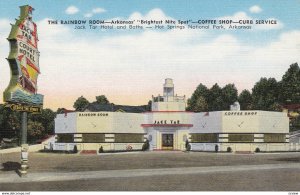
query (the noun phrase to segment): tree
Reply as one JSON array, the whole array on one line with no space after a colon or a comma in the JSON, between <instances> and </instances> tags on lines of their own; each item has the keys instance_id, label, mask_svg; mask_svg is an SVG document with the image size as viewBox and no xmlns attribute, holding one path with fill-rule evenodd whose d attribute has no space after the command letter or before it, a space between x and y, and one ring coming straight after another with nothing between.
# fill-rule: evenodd
<instances>
[{"instance_id":1,"label":"tree","mask_svg":"<svg viewBox=\"0 0 300 195\"><path fill-rule=\"evenodd\" d=\"M29 119L27 128L28 134L28 143L34 143L39 139L43 138L45 136L44 131L45 133L45 129L43 125L42 124L42 123L30 120Z\"/></svg>"},{"instance_id":2,"label":"tree","mask_svg":"<svg viewBox=\"0 0 300 195\"><path fill-rule=\"evenodd\" d=\"M54 120L56 115L55 111L54 113L51 109L42 109L41 113L39 114L31 114L29 115L29 119L33 121L40 122L44 128L43 136L44 135L53 135L54 133Z\"/></svg>"},{"instance_id":3,"label":"tree","mask_svg":"<svg viewBox=\"0 0 300 195\"><path fill-rule=\"evenodd\" d=\"M222 94L222 90L216 82L210 89L209 98L207 99L208 105L209 112L210 111L217 111L222 110L223 106Z\"/></svg>"},{"instance_id":4,"label":"tree","mask_svg":"<svg viewBox=\"0 0 300 195\"><path fill-rule=\"evenodd\" d=\"M291 122L290 127L290 131L295 131L300 129L300 116L297 117L292 119Z\"/></svg>"},{"instance_id":5,"label":"tree","mask_svg":"<svg viewBox=\"0 0 300 195\"><path fill-rule=\"evenodd\" d=\"M240 103L241 109L242 110L251 110L253 108L252 97L251 92L248 90L243 90L238 97L238 102Z\"/></svg>"},{"instance_id":6,"label":"tree","mask_svg":"<svg viewBox=\"0 0 300 195\"><path fill-rule=\"evenodd\" d=\"M232 104L236 101L237 101L238 97L238 92L234 84L227 84L226 86L222 88L222 110L228 110Z\"/></svg>"},{"instance_id":7,"label":"tree","mask_svg":"<svg viewBox=\"0 0 300 195\"><path fill-rule=\"evenodd\" d=\"M146 109L147 111L151 111L152 109L152 100L149 100L147 106L146 104Z\"/></svg>"},{"instance_id":8,"label":"tree","mask_svg":"<svg viewBox=\"0 0 300 195\"><path fill-rule=\"evenodd\" d=\"M58 108L56 112L56 114L60 114L64 113L65 109L66 108Z\"/></svg>"},{"instance_id":9,"label":"tree","mask_svg":"<svg viewBox=\"0 0 300 195\"><path fill-rule=\"evenodd\" d=\"M278 103L278 95L280 90L279 85L275 78L268 78L270 79L265 78L261 78L254 86L252 90L252 94L254 109L263 110L273 111L274 107L274 105Z\"/></svg>"},{"instance_id":10,"label":"tree","mask_svg":"<svg viewBox=\"0 0 300 195\"><path fill-rule=\"evenodd\" d=\"M197 87L193 94L192 95L190 99L188 99L188 103L187 110L191 111L195 111L194 108L195 110L196 103L199 97L202 96L202 98L204 98L207 103L207 99L209 96L209 90L206 86L201 83L197 86Z\"/></svg>"},{"instance_id":11,"label":"tree","mask_svg":"<svg viewBox=\"0 0 300 195\"><path fill-rule=\"evenodd\" d=\"M208 105L204 97L202 96L200 96L196 101L194 106L193 109L194 112L204 112L208 110Z\"/></svg>"},{"instance_id":12,"label":"tree","mask_svg":"<svg viewBox=\"0 0 300 195\"><path fill-rule=\"evenodd\" d=\"M279 99L282 104L299 104L300 102L300 69L297 63L295 63L291 65L290 66L286 73L284 74L280 83L280 90Z\"/></svg>"},{"instance_id":13,"label":"tree","mask_svg":"<svg viewBox=\"0 0 300 195\"><path fill-rule=\"evenodd\" d=\"M7 108L3 105L1 105L0 108L0 139L4 137L9 138L18 137L19 131L20 133L21 122L20 118L21 116L19 112L14 112Z\"/></svg>"},{"instance_id":14,"label":"tree","mask_svg":"<svg viewBox=\"0 0 300 195\"><path fill-rule=\"evenodd\" d=\"M101 96L96 96L96 102L100 104L109 104L109 102L105 95L99 95Z\"/></svg>"},{"instance_id":15,"label":"tree","mask_svg":"<svg viewBox=\"0 0 300 195\"><path fill-rule=\"evenodd\" d=\"M83 111L83 110L89 103L89 101L85 98L82 96L78 98L74 103L73 107L74 107L76 111Z\"/></svg>"}]
</instances>

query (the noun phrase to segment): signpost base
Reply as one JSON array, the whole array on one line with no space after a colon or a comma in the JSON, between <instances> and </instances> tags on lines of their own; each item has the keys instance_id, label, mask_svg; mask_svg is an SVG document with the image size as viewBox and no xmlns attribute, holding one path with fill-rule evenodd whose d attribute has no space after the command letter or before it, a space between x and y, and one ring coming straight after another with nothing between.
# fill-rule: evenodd
<instances>
[{"instance_id":1,"label":"signpost base","mask_svg":"<svg viewBox=\"0 0 300 195\"><path fill-rule=\"evenodd\" d=\"M21 166L18 172L20 177L25 177L27 173L28 165L28 151L29 147L27 143L27 112L22 112L22 118L21 141Z\"/></svg>"},{"instance_id":2,"label":"signpost base","mask_svg":"<svg viewBox=\"0 0 300 195\"><path fill-rule=\"evenodd\" d=\"M27 169L29 168L28 165L28 148L29 150L28 144L22 144L21 149L21 165L19 170L18 171L19 176L22 177L26 177L27 173Z\"/></svg>"},{"instance_id":3,"label":"signpost base","mask_svg":"<svg viewBox=\"0 0 300 195\"><path fill-rule=\"evenodd\" d=\"M29 163L25 161L21 161L21 167L18 171L19 176L22 177L27 177L27 173L28 165L27 163Z\"/></svg>"}]
</instances>

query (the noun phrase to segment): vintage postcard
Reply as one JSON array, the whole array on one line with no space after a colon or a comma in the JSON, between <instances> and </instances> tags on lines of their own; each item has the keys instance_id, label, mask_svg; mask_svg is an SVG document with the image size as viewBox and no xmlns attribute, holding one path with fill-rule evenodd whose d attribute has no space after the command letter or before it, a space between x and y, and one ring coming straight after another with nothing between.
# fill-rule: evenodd
<instances>
[{"instance_id":1,"label":"vintage postcard","mask_svg":"<svg viewBox=\"0 0 300 195\"><path fill-rule=\"evenodd\" d=\"M43 0L14 1L0 0L0 192L5 195L53 191L186 191L216 192L237 191L269 192L278 191L292 195L298 195L300 188L300 46L300 0L272 1L173 0Z\"/></svg>"}]
</instances>

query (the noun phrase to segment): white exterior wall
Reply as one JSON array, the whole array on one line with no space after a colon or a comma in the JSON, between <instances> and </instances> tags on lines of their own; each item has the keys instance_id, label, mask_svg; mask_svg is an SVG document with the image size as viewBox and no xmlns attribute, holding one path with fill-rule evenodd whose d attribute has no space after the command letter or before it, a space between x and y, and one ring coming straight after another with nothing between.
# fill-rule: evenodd
<instances>
[{"instance_id":1,"label":"white exterior wall","mask_svg":"<svg viewBox=\"0 0 300 195\"><path fill-rule=\"evenodd\" d=\"M187 138L188 140L189 136L189 130L178 130L177 133L177 149L179 150L183 150L183 152L186 148L185 147L186 139L184 138Z\"/></svg>"},{"instance_id":2,"label":"white exterior wall","mask_svg":"<svg viewBox=\"0 0 300 195\"><path fill-rule=\"evenodd\" d=\"M286 113L277 112L255 111L217 111L219 112L202 113L180 112L158 112L138 113L106 112L83 112L63 114L56 115L55 124L55 130L56 134L65 133L71 133L80 136L85 133L106 133L106 135L117 133L145 133L147 137L151 136L150 146L150 150L161 149L162 133L173 134L174 149L179 150L185 150L185 142L184 137L188 137L192 133L219 133L219 140L226 142L227 138L222 139L222 137L227 137L231 133L248 133L255 134L255 141L256 143L191 143L193 150L215 151L215 144L218 144L219 150L226 151L227 147L231 147L233 151L254 151L257 147L262 151L282 151L289 150L290 147L297 151L296 146L291 146L287 143L257 143L264 141L258 137L263 137L264 133L283 133L288 134L289 128L289 121ZM129 145L135 149L140 149L143 143L86 143L77 143L78 150L99 148L101 145L106 150L124 150ZM54 149L72 150L74 144L55 143ZM164 126L164 124L172 124L170 120L177 122L179 119L179 124L192 124L194 127ZM141 124L146 124L151 125L156 123L163 125L142 128ZM115 138L104 138L110 140ZM233 114L238 112L240 114Z\"/></svg>"},{"instance_id":3,"label":"white exterior wall","mask_svg":"<svg viewBox=\"0 0 300 195\"><path fill-rule=\"evenodd\" d=\"M209 114L205 112L201 112L203 113L194 113L192 116L192 122L193 126L190 130L190 133L218 133L221 131L222 127L222 113L220 112L210 112Z\"/></svg>"},{"instance_id":4,"label":"white exterior wall","mask_svg":"<svg viewBox=\"0 0 300 195\"><path fill-rule=\"evenodd\" d=\"M286 114L287 113L279 112L256 111L222 111L222 130L219 132L227 133L225 132L232 133L289 133L289 120ZM240 113L240 115L232 115L232 114ZM228 114L231 113L231 115Z\"/></svg>"},{"instance_id":5,"label":"white exterior wall","mask_svg":"<svg viewBox=\"0 0 300 195\"><path fill-rule=\"evenodd\" d=\"M55 120L55 133L57 134L68 133L75 134L75 141L81 141L81 138L77 138L77 136L81 136L85 133L106 133L105 137L109 136L111 132L111 137L104 139L108 142L100 143L53 143L53 150L63 150L65 151L72 150L76 144L78 150L98 150L102 146L104 151L117 150L125 150L129 146L134 150L141 150L143 143L107 143L110 141L114 141L114 133L139 133L144 134L145 132L141 125L144 121L144 115L142 114L131 113L111 112L76 112L70 113L66 116L66 118L64 114L58 114Z\"/></svg>"},{"instance_id":6,"label":"white exterior wall","mask_svg":"<svg viewBox=\"0 0 300 195\"><path fill-rule=\"evenodd\" d=\"M256 113L256 115L246 115L244 114L249 112L241 111L223 111L219 113L223 114L222 115L222 127L219 132L226 133L258 133L259 131L259 117ZM229 115L229 113L234 114L241 113L241 115ZM254 113L258 111L253 112Z\"/></svg>"},{"instance_id":7,"label":"white exterior wall","mask_svg":"<svg viewBox=\"0 0 300 195\"><path fill-rule=\"evenodd\" d=\"M141 125L144 121L144 117L143 114L128 113L108 112L75 112L73 113L68 113L67 115L63 114L58 114L55 119L55 134L66 133L145 133Z\"/></svg>"},{"instance_id":8,"label":"white exterior wall","mask_svg":"<svg viewBox=\"0 0 300 195\"><path fill-rule=\"evenodd\" d=\"M77 131L77 113L75 112L71 113L63 114L57 114L56 118L55 119L55 132L56 134L61 133L76 133Z\"/></svg>"},{"instance_id":9,"label":"white exterior wall","mask_svg":"<svg viewBox=\"0 0 300 195\"><path fill-rule=\"evenodd\" d=\"M256 111L217 111L219 112L200 113L194 113L192 120L193 127L190 129L190 133L289 133L289 120L286 113L278 112ZM232 113L243 113L240 115L235 115ZM247 113L252 113L252 112L257 114L253 115Z\"/></svg>"},{"instance_id":10,"label":"white exterior wall","mask_svg":"<svg viewBox=\"0 0 300 195\"><path fill-rule=\"evenodd\" d=\"M111 132L113 128L112 129L113 121L113 113L111 112L77 112L77 132L80 133L102 133Z\"/></svg>"},{"instance_id":11,"label":"white exterior wall","mask_svg":"<svg viewBox=\"0 0 300 195\"><path fill-rule=\"evenodd\" d=\"M157 147L158 136L157 134L159 133L151 128L148 128L147 135L147 139L149 140L150 148L148 149L153 150L159 149Z\"/></svg>"},{"instance_id":12,"label":"white exterior wall","mask_svg":"<svg viewBox=\"0 0 300 195\"><path fill-rule=\"evenodd\" d=\"M287 113L281 112L274 112L258 111L259 117L259 127L258 131L260 132L269 133L284 133L288 134L289 132L289 119L287 115Z\"/></svg>"},{"instance_id":13,"label":"white exterior wall","mask_svg":"<svg viewBox=\"0 0 300 195\"><path fill-rule=\"evenodd\" d=\"M181 102L173 101L175 102L170 101L168 102L153 102L152 105L152 111L185 111L186 105L186 103L185 102ZM169 99L171 99L174 97L169 97Z\"/></svg>"},{"instance_id":14,"label":"white exterior wall","mask_svg":"<svg viewBox=\"0 0 300 195\"><path fill-rule=\"evenodd\" d=\"M278 112L256 111L250 111L222 111L206 113L195 113L192 122L194 126L190 129L190 133L219 133L219 141L224 143L191 143L192 150L207 151L215 151L215 146L218 145L219 151L226 151L229 146L233 152L238 151L253 152L257 147L262 151L288 151L291 147L289 143L264 143L262 139L257 138L263 138L265 133L278 133L289 134L289 120L286 113ZM227 143L229 138L226 138L231 133L241 134L244 133L255 134L254 143ZM286 140L288 140L288 136L286 136ZM222 137L225 137L223 140Z\"/></svg>"},{"instance_id":15,"label":"white exterior wall","mask_svg":"<svg viewBox=\"0 0 300 195\"><path fill-rule=\"evenodd\" d=\"M111 133L145 133L144 129L140 125L144 122L144 118L143 114L129 113L114 112L112 115L113 119L112 120L112 127L110 130Z\"/></svg>"}]
</instances>

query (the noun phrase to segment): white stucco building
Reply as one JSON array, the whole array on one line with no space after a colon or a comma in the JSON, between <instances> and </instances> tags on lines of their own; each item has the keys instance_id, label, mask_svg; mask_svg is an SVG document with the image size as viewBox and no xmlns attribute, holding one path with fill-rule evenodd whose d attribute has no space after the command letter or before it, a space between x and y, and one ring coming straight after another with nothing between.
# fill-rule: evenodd
<instances>
[{"instance_id":1,"label":"white stucco building","mask_svg":"<svg viewBox=\"0 0 300 195\"><path fill-rule=\"evenodd\" d=\"M151 111L146 111L140 107L128 106L104 105L91 105L85 109L85 112L74 112L62 114L58 114L55 120L55 126L56 140L53 144L53 149L58 150L70 150L76 145L78 150L98 150L101 146L104 151L135 150L141 150L145 141L148 140L150 145L150 150L186 150L186 139L191 144L191 150L198 151L242 151L246 152L263 151L285 151L289 150L289 120L286 113L280 112L271 112L255 110L249 110L241 111L238 103L233 104L230 110L224 111L197 113L186 111L186 97L174 95L174 85L172 79L166 79L163 88L163 96L152 97Z\"/></svg>"}]
</instances>

